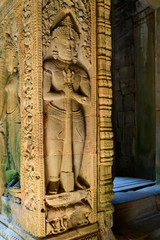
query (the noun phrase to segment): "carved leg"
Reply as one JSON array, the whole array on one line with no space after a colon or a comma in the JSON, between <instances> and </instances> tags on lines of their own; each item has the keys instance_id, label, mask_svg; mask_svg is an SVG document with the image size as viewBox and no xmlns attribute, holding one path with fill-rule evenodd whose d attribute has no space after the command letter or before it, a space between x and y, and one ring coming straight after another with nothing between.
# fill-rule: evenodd
<instances>
[{"instance_id":1,"label":"carved leg","mask_svg":"<svg viewBox=\"0 0 160 240\"><path fill-rule=\"evenodd\" d=\"M56 117L56 113L52 112L51 116L49 113L48 118L48 123L47 127L45 131L45 162L46 168L45 166L46 172L46 181L47 193L50 194L54 194L58 193L58 190L60 182L60 171L62 162L63 150L64 129L64 123L58 119L54 118L54 113ZM54 109L50 108L48 109L54 111Z\"/></svg>"},{"instance_id":2,"label":"carved leg","mask_svg":"<svg viewBox=\"0 0 160 240\"><path fill-rule=\"evenodd\" d=\"M85 135L84 118L83 119L82 115L80 115L78 120L78 116L74 119L73 130L73 161L75 177L75 187L79 189L83 189L86 188L84 183L83 182L82 180L80 183L79 179L79 175L81 167L83 155L85 139Z\"/></svg>"},{"instance_id":3,"label":"carved leg","mask_svg":"<svg viewBox=\"0 0 160 240\"><path fill-rule=\"evenodd\" d=\"M85 189L85 186L83 186L83 183L78 180L81 167L83 154L84 144L83 142L74 142L73 146L74 158L74 165L75 181L75 187L79 189Z\"/></svg>"},{"instance_id":4,"label":"carved leg","mask_svg":"<svg viewBox=\"0 0 160 240\"><path fill-rule=\"evenodd\" d=\"M15 162L16 170L19 174L20 176L20 140L21 142L20 127L21 127L20 123L16 123L15 126L16 130L15 131L16 140L15 153Z\"/></svg>"},{"instance_id":5,"label":"carved leg","mask_svg":"<svg viewBox=\"0 0 160 240\"><path fill-rule=\"evenodd\" d=\"M59 155L60 156L50 155L52 156L47 156L46 161L46 170L48 177L47 175L48 180L47 187L47 193L50 194L57 194L59 186L60 180L60 172L61 160L63 158Z\"/></svg>"},{"instance_id":6,"label":"carved leg","mask_svg":"<svg viewBox=\"0 0 160 240\"><path fill-rule=\"evenodd\" d=\"M47 145L47 151L45 161L46 167L46 171L47 189L47 193L50 194L56 194L58 191L60 180L60 173L62 158L62 152L63 144L61 141L55 140L48 140Z\"/></svg>"}]
</instances>

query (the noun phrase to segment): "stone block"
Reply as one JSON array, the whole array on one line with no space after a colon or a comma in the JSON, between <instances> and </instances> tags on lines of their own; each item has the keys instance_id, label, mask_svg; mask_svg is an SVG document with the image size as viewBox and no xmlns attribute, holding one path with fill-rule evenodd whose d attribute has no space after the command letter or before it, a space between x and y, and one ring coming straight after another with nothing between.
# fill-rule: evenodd
<instances>
[{"instance_id":1,"label":"stone block","mask_svg":"<svg viewBox=\"0 0 160 240\"><path fill-rule=\"evenodd\" d=\"M121 95L119 95L115 97L115 101L116 111L119 112L123 111L123 105L122 101L123 99Z\"/></svg>"},{"instance_id":2,"label":"stone block","mask_svg":"<svg viewBox=\"0 0 160 240\"><path fill-rule=\"evenodd\" d=\"M100 153L101 154L101 158L109 158L113 157L114 153L114 151L112 150L101 150Z\"/></svg>"},{"instance_id":3,"label":"stone block","mask_svg":"<svg viewBox=\"0 0 160 240\"><path fill-rule=\"evenodd\" d=\"M122 154L126 156L132 156L133 150L133 144L134 134L134 130L133 126L132 128L129 126L128 126L124 128L123 133L123 141L121 145L122 149Z\"/></svg>"},{"instance_id":4,"label":"stone block","mask_svg":"<svg viewBox=\"0 0 160 240\"><path fill-rule=\"evenodd\" d=\"M115 86L115 90L118 91L120 90L120 83L119 79L115 79L114 86Z\"/></svg>"},{"instance_id":5,"label":"stone block","mask_svg":"<svg viewBox=\"0 0 160 240\"><path fill-rule=\"evenodd\" d=\"M130 94L125 96L124 97L124 111L134 111L135 107L135 99L134 94Z\"/></svg>"},{"instance_id":6,"label":"stone block","mask_svg":"<svg viewBox=\"0 0 160 240\"><path fill-rule=\"evenodd\" d=\"M124 127L124 112L119 112L118 115L118 127Z\"/></svg>"},{"instance_id":7,"label":"stone block","mask_svg":"<svg viewBox=\"0 0 160 240\"><path fill-rule=\"evenodd\" d=\"M8 218L10 218L11 210L9 203L9 198L7 197L1 196L1 214L2 214Z\"/></svg>"},{"instance_id":8,"label":"stone block","mask_svg":"<svg viewBox=\"0 0 160 240\"><path fill-rule=\"evenodd\" d=\"M101 140L101 142L100 146L101 150L110 149L114 148L113 147L113 140Z\"/></svg>"},{"instance_id":9,"label":"stone block","mask_svg":"<svg viewBox=\"0 0 160 240\"><path fill-rule=\"evenodd\" d=\"M100 166L100 179L101 181L105 181L112 178L112 165L108 166L109 165L103 165L105 164L101 165Z\"/></svg>"},{"instance_id":10,"label":"stone block","mask_svg":"<svg viewBox=\"0 0 160 240\"><path fill-rule=\"evenodd\" d=\"M123 48L118 47L117 50L117 54L115 54L115 66L118 68L123 68L125 66L133 65L134 63L134 46L132 45L128 46L124 46ZM118 41L116 43L118 46Z\"/></svg>"},{"instance_id":11,"label":"stone block","mask_svg":"<svg viewBox=\"0 0 160 240\"><path fill-rule=\"evenodd\" d=\"M132 66L127 66L123 67L119 70L120 76L121 81L124 82L122 81L127 81L127 79L131 79L134 78L134 65L130 65Z\"/></svg>"},{"instance_id":12,"label":"stone block","mask_svg":"<svg viewBox=\"0 0 160 240\"><path fill-rule=\"evenodd\" d=\"M121 85L122 96L123 95L131 94L135 92L135 84L134 79L130 79L127 83L123 82L122 81L120 85Z\"/></svg>"},{"instance_id":13,"label":"stone block","mask_svg":"<svg viewBox=\"0 0 160 240\"><path fill-rule=\"evenodd\" d=\"M123 138L123 128L117 128L116 131L116 141L121 142L122 142Z\"/></svg>"},{"instance_id":14,"label":"stone block","mask_svg":"<svg viewBox=\"0 0 160 240\"><path fill-rule=\"evenodd\" d=\"M126 112L124 113L125 117L125 125L133 125L135 122L135 113L132 111L128 111L130 112Z\"/></svg>"}]
</instances>

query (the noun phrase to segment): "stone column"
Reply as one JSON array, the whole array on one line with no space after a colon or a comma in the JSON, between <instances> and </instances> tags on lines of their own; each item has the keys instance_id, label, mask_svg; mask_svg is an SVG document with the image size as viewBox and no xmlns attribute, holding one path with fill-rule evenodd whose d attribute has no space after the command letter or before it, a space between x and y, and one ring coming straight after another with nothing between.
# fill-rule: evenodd
<instances>
[{"instance_id":1,"label":"stone column","mask_svg":"<svg viewBox=\"0 0 160 240\"><path fill-rule=\"evenodd\" d=\"M160 141L159 137L160 133L160 69L159 71L160 67L160 1L158 0L143 0L146 2L152 7L155 9L155 99L156 107L155 111L156 117L156 180L158 184L160 181Z\"/></svg>"},{"instance_id":2,"label":"stone column","mask_svg":"<svg viewBox=\"0 0 160 240\"><path fill-rule=\"evenodd\" d=\"M19 50L21 85L21 115L22 119L21 134L21 189L22 205L21 209L23 217L23 221L18 215L17 222L28 232L29 232L35 236L41 237L45 237L45 224L44 201L45 190L44 175L43 143L43 111L42 88L42 1L36 0L24 0L21 4L20 15L18 25L19 23Z\"/></svg>"},{"instance_id":3,"label":"stone column","mask_svg":"<svg viewBox=\"0 0 160 240\"><path fill-rule=\"evenodd\" d=\"M113 138L112 119L111 121L112 113L112 97L113 99L112 90L111 65L112 48L111 31L110 13L111 9L111 0L98 0L97 3L97 67L98 93L99 115L98 121L99 125L98 127L99 139L99 143L98 150L99 148L98 167L98 181L99 185L98 200L98 211L99 209L98 218L100 225L101 239L105 240L110 239L114 239L114 236L112 235L111 228L113 224L112 220L113 208L111 201L113 197L112 186L112 175L113 153Z\"/></svg>"},{"instance_id":4,"label":"stone column","mask_svg":"<svg viewBox=\"0 0 160 240\"><path fill-rule=\"evenodd\" d=\"M155 78L156 76L155 83L156 102L156 179L159 184L160 180L160 137L159 139L160 133L160 8L155 10L155 65L156 63L155 72Z\"/></svg>"},{"instance_id":5,"label":"stone column","mask_svg":"<svg viewBox=\"0 0 160 240\"><path fill-rule=\"evenodd\" d=\"M114 239L111 229L112 225L113 206L111 202L113 197L112 186L113 140L113 133L111 117L112 113L112 94L111 61L112 50L111 45L111 27L110 16L111 0L105 0L21 0L11 1L13 5L8 4L4 1L3 9L8 8L4 18L11 11L17 27L18 35L12 34L18 46L20 94L21 116L21 188L6 188L11 194L2 197L4 204L8 211L5 215L10 218L10 223L0 214L0 236L4 236L7 231L10 237L19 235L19 239L33 239L31 235L38 239L47 237L55 239L76 239L109 240ZM65 155L67 151L63 146L69 146L70 150L68 155ZM11 23L12 19L10 17L6 25ZM64 167L59 169L59 165Z\"/></svg>"}]
</instances>

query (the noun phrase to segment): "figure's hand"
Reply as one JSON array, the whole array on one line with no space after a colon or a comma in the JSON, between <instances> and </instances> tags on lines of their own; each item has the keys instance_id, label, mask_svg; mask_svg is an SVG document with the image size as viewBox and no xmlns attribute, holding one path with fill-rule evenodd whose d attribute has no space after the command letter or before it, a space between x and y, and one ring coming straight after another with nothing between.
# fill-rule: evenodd
<instances>
[{"instance_id":1,"label":"figure's hand","mask_svg":"<svg viewBox=\"0 0 160 240\"><path fill-rule=\"evenodd\" d=\"M69 83L65 83L64 86L64 91L66 96L68 97L72 97L74 92L73 87L73 85Z\"/></svg>"}]
</instances>

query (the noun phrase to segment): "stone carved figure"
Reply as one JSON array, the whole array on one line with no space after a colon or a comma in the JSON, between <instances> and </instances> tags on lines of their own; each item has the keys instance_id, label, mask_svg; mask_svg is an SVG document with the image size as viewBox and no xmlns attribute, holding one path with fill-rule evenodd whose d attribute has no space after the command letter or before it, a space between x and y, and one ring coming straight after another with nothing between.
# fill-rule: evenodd
<instances>
[{"instance_id":1,"label":"stone carved figure","mask_svg":"<svg viewBox=\"0 0 160 240\"><path fill-rule=\"evenodd\" d=\"M14 178L8 185L9 187L13 186L16 187L20 187L19 184L20 166L20 125L21 127L20 118L20 109L19 88L19 84L18 61L18 55L15 49L16 48L9 34L7 34L6 37L5 60L6 67L7 71L7 77L5 89L6 97L1 118L1 122L6 122L6 143L7 157L7 161L5 165L5 170L11 178L15 177ZM9 176L8 177L9 180Z\"/></svg>"},{"instance_id":2,"label":"stone carved figure","mask_svg":"<svg viewBox=\"0 0 160 240\"><path fill-rule=\"evenodd\" d=\"M51 29L52 34L51 38L52 38L50 46L44 59L44 70L43 95L45 102L45 147L47 190L47 194L57 194L61 189L64 191L72 191L76 189L81 189L86 188L85 182L79 176L83 155L85 139L85 119L83 111L83 105L88 104L90 100L90 82L88 74L85 69L80 66L77 62L78 57L77 55L79 44L79 34L74 23L73 18L68 14L62 21Z\"/></svg>"},{"instance_id":3,"label":"stone carved figure","mask_svg":"<svg viewBox=\"0 0 160 240\"><path fill-rule=\"evenodd\" d=\"M76 203L76 204L68 206L66 209L66 207L62 207L57 209L52 207L51 209L50 207L48 213L47 211L46 222L50 224L52 228L51 233L54 234L58 234L66 231L69 229L76 228L90 224L89 223L89 216L91 212L91 208L88 204L80 203Z\"/></svg>"}]
</instances>

